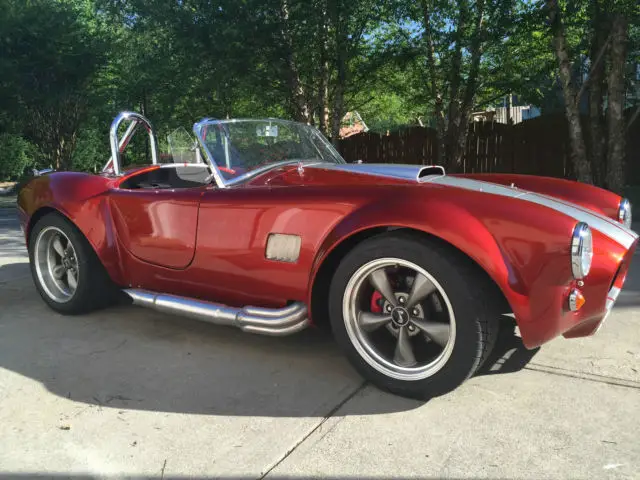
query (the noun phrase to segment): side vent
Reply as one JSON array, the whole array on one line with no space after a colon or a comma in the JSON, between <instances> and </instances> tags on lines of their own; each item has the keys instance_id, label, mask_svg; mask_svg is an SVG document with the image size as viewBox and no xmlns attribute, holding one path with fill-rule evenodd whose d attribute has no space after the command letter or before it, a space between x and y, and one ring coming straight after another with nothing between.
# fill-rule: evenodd
<instances>
[{"instance_id":1,"label":"side vent","mask_svg":"<svg viewBox=\"0 0 640 480\"><path fill-rule=\"evenodd\" d=\"M418 171L417 178L418 181L425 181L432 177L437 177L444 176L446 173L444 167L440 166L425 166Z\"/></svg>"},{"instance_id":2,"label":"side vent","mask_svg":"<svg viewBox=\"0 0 640 480\"><path fill-rule=\"evenodd\" d=\"M272 260L292 263L297 261L299 257L301 244L301 237L296 235L286 234L279 234L271 233L268 238L266 247L265 256L268 260Z\"/></svg>"}]
</instances>

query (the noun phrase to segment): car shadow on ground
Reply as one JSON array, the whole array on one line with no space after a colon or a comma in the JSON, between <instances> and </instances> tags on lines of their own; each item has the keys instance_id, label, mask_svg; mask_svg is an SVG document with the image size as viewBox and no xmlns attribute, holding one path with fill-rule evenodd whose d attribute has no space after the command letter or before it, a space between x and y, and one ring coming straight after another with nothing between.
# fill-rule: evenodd
<instances>
[{"instance_id":1,"label":"car shadow on ground","mask_svg":"<svg viewBox=\"0 0 640 480\"><path fill-rule=\"evenodd\" d=\"M13 278L17 280L0 285L4 294L0 297L0 366L40 383L56 395L93 406L208 415L313 417L324 415L354 395L370 395L371 391L348 363L328 333L318 329L310 329L294 336L281 338L255 336L233 329L165 315L136 307L120 306L82 316L61 316L49 310L37 293L28 272L28 263L1 265L0 279ZM504 373L522 368L533 355L511 336L504 335L480 375ZM426 403L377 392L376 401L351 402L341 409L341 415L366 415L412 410Z\"/></svg>"}]
</instances>

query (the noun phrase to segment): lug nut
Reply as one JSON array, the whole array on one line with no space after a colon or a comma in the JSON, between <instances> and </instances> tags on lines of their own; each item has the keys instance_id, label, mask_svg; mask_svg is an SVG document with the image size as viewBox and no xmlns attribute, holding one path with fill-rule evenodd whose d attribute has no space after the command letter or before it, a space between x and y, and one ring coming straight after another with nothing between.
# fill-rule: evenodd
<instances>
[{"instance_id":1,"label":"lug nut","mask_svg":"<svg viewBox=\"0 0 640 480\"><path fill-rule=\"evenodd\" d=\"M414 316L418 316L419 314L419 313L418 309L414 309L412 312L412 313Z\"/></svg>"},{"instance_id":2,"label":"lug nut","mask_svg":"<svg viewBox=\"0 0 640 480\"><path fill-rule=\"evenodd\" d=\"M386 307L386 311L389 312L391 312L392 308L391 305L387 305Z\"/></svg>"},{"instance_id":3,"label":"lug nut","mask_svg":"<svg viewBox=\"0 0 640 480\"><path fill-rule=\"evenodd\" d=\"M415 328L413 325L409 325L408 328L409 331L412 332L416 329Z\"/></svg>"},{"instance_id":4,"label":"lug nut","mask_svg":"<svg viewBox=\"0 0 640 480\"><path fill-rule=\"evenodd\" d=\"M403 304L405 303L405 299L402 297L399 298L399 303Z\"/></svg>"}]
</instances>

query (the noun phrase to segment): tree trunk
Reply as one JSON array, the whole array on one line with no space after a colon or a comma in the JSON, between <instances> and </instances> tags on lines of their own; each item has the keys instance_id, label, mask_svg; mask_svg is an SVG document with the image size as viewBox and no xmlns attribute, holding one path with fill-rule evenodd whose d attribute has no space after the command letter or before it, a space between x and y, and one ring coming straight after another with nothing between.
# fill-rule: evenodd
<instances>
[{"instance_id":1,"label":"tree trunk","mask_svg":"<svg viewBox=\"0 0 640 480\"><path fill-rule=\"evenodd\" d=\"M559 75L563 90L571 147L571 159L578 182L592 183L591 167L588 161L580 118L578 105L576 101L576 91L572 76L571 67L564 25L560 17L560 11L557 0L546 0L547 12L551 25L553 44L559 67Z\"/></svg>"},{"instance_id":2,"label":"tree trunk","mask_svg":"<svg viewBox=\"0 0 640 480\"><path fill-rule=\"evenodd\" d=\"M605 129L603 121L604 81L605 70L604 53L603 49L607 48L607 32L602 20L600 8L598 0L593 1L594 10L592 14L594 21L594 29L590 56L592 65L588 80L589 84L589 106L591 149L591 165L593 170L594 184L604 186L604 177L606 170L606 146ZM577 102L581 100L579 95Z\"/></svg>"},{"instance_id":3,"label":"tree trunk","mask_svg":"<svg viewBox=\"0 0 640 480\"><path fill-rule=\"evenodd\" d=\"M301 81L296 59L291 31L289 15L290 17L288 0L281 0L280 4L281 26L281 34L283 39L285 50L286 62L288 73L288 81L291 92L291 98L294 109L294 116L296 120L305 123L309 123L310 111L306 98L304 89Z\"/></svg>"},{"instance_id":4,"label":"tree trunk","mask_svg":"<svg viewBox=\"0 0 640 480\"><path fill-rule=\"evenodd\" d=\"M336 49L335 62L335 66L337 74L337 82L335 88L333 102L331 128L331 137L333 145L337 148L339 144L341 124L343 118L345 114L344 97L347 81L347 59L348 33L346 30L346 26L339 7L341 2L337 0L330 0L331 12L331 16L335 31L335 45Z\"/></svg>"},{"instance_id":5,"label":"tree trunk","mask_svg":"<svg viewBox=\"0 0 640 480\"><path fill-rule=\"evenodd\" d=\"M453 144L452 163L457 170L462 163L464 154L466 150L466 144L469 128L468 129L469 118L475 101L475 97L477 89L480 64L483 52L483 44L485 35L484 8L485 4L484 0L477 0L477 21L475 31L472 39L470 48L471 62L469 73L459 114L459 126L456 137Z\"/></svg>"},{"instance_id":6,"label":"tree trunk","mask_svg":"<svg viewBox=\"0 0 640 480\"><path fill-rule=\"evenodd\" d=\"M322 0L321 5L320 45L320 64L318 104L319 128L325 136L330 136L329 127L329 68L328 35L328 21L326 0Z\"/></svg>"},{"instance_id":7,"label":"tree trunk","mask_svg":"<svg viewBox=\"0 0 640 480\"><path fill-rule=\"evenodd\" d=\"M608 139L606 186L617 193L622 193L625 181L624 174L624 164L626 147L624 110L625 96L625 80L624 76L626 61L628 30L628 20L622 13L614 14L611 30L611 44L610 67L608 78L608 102L607 115Z\"/></svg>"},{"instance_id":8,"label":"tree trunk","mask_svg":"<svg viewBox=\"0 0 640 480\"><path fill-rule=\"evenodd\" d=\"M434 111L436 123L437 147L438 147L437 164L444 166L446 162L445 124L444 109L442 93L438 91L435 58L435 54L433 42L433 31L431 25L431 6L428 0L421 0L422 5L424 28L424 38L426 46L426 51L427 67L430 79L430 84L431 94L434 100Z\"/></svg>"},{"instance_id":9,"label":"tree trunk","mask_svg":"<svg viewBox=\"0 0 640 480\"><path fill-rule=\"evenodd\" d=\"M454 170L456 165L455 155L456 156L457 141L461 126L460 110L461 106L461 100L459 96L461 80L461 73L463 49L463 43L468 26L469 6L467 0L461 0L458 2L459 10L454 37L455 47L451 63L449 75L449 85L450 89L449 96L448 121L447 123L445 140L446 146L446 164L448 168Z\"/></svg>"}]
</instances>

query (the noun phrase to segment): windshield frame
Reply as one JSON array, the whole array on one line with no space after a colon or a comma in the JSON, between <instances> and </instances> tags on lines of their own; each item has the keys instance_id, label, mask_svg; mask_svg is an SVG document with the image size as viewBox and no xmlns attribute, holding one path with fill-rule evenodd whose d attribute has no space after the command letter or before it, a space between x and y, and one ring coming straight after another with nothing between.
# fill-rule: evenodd
<instances>
[{"instance_id":1,"label":"windshield frame","mask_svg":"<svg viewBox=\"0 0 640 480\"><path fill-rule=\"evenodd\" d=\"M300 164L305 165L321 163L331 163L315 160L296 160L292 159L271 163L247 172L239 176L232 179L225 179L217 165L211 152L202 137L202 131L205 126L225 124L232 124L244 122L276 122L280 124L292 124L306 129L321 141L329 151L332 156L336 159L338 164L345 164L347 163L337 150L315 126L293 121L274 118L250 118L228 119L221 120L212 118L205 118L194 124L193 128L193 132L199 147L202 149L209 165L212 170L212 176L219 188L228 188L243 183L256 176L278 167L289 164Z\"/></svg>"}]
</instances>

